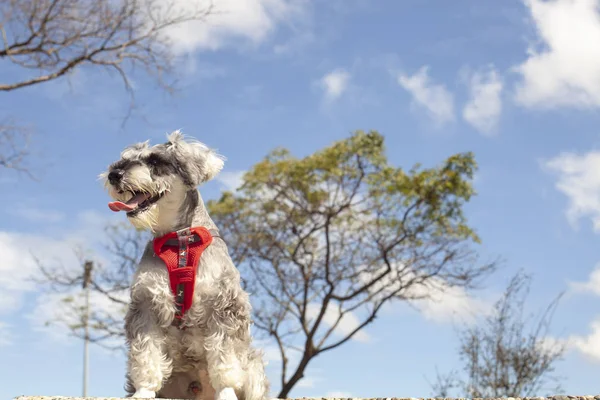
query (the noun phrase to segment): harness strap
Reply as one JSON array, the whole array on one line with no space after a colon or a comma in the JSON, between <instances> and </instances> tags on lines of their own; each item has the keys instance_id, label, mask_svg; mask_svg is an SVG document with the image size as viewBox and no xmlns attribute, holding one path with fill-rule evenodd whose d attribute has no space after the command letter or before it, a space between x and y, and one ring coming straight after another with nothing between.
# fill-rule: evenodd
<instances>
[{"instance_id":1,"label":"harness strap","mask_svg":"<svg viewBox=\"0 0 600 400\"><path fill-rule=\"evenodd\" d=\"M175 298L176 311L173 324L181 328L181 324L184 314L191 307L193 298L197 268L203 251L211 244L214 237L221 238L218 230L201 227L192 227L169 233L154 240L153 245L155 254L163 260L168 270L171 290Z\"/></svg>"},{"instance_id":2,"label":"harness strap","mask_svg":"<svg viewBox=\"0 0 600 400\"><path fill-rule=\"evenodd\" d=\"M224 241L224 240L217 229L208 229L208 231L211 235L214 238L218 238ZM179 240L177 239L169 239L165 241L164 245L168 245L172 246L179 245ZM198 236L192 235L189 240L189 243L194 243L200 240L201 240Z\"/></svg>"}]
</instances>

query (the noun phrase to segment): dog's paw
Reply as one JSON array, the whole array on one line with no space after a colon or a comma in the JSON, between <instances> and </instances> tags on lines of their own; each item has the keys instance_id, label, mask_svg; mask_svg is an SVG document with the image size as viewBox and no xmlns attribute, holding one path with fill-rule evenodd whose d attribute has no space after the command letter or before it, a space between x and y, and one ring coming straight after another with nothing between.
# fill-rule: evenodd
<instances>
[{"instance_id":1,"label":"dog's paw","mask_svg":"<svg viewBox=\"0 0 600 400\"><path fill-rule=\"evenodd\" d=\"M156 397L156 393L155 392L144 388L139 388L132 396L132 398L154 398Z\"/></svg>"},{"instance_id":2,"label":"dog's paw","mask_svg":"<svg viewBox=\"0 0 600 400\"><path fill-rule=\"evenodd\" d=\"M215 400L238 400L234 390L235 389L227 387L229 388L223 388L222 390L215 394Z\"/></svg>"}]
</instances>

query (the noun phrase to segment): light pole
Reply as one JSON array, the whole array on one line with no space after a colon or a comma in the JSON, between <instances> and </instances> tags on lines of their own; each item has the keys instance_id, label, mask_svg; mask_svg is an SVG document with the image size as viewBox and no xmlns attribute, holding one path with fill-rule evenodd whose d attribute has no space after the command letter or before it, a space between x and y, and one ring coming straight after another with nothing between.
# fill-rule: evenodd
<instances>
[{"instance_id":1,"label":"light pole","mask_svg":"<svg viewBox=\"0 0 600 400\"><path fill-rule=\"evenodd\" d=\"M83 319L84 327L84 348L83 371L83 397L87 397L88 371L89 345L89 287L91 280L93 265L93 261L86 261L84 265L83 286L84 293L85 299L85 306Z\"/></svg>"}]
</instances>

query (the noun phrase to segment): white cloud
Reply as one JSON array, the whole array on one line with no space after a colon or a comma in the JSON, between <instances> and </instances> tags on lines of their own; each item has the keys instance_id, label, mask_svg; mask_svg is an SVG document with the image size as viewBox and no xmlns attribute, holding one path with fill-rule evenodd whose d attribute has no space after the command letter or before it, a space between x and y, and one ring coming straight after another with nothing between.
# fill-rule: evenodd
<instances>
[{"instance_id":1,"label":"white cloud","mask_svg":"<svg viewBox=\"0 0 600 400\"><path fill-rule=\"evenodd\" d=\"M436 84L432 82L428 74L429 70L429 66L422 66L414 75L410 76L403 74L398 75L398 83L413 96L412 107L420 107L426 110L428 114L437 124L441 125L454 120L454 103L453 96L446 88L443 84Z\"/></svg>"},{"instance_id":2,"label":"white cloud","mask_svg":"<svg viewBox=\"0 0 600 400\"><path fill-rule=\"evenodd\" d=\"M458 320L466 323L473 322L477 316L488 312L491 307L489 303L485 301L472 296L463 288L459 287L449 287L440 280L434 278L430 282L429 287L418 286L414 286L413 290L409 290L410 295L414 295L417 297L428 294L430 297L412 302L426 319L438 323L446 323Z\"/></svg>"},{"instance_id":3,"label":"white cloud","mask_svg":"<svg viewBox=\"0 0 600 400\"><path fill-rule=\"evenodd\" d=\"M346 91L350 78L350 74L346 70L342 69L337 69L323 76L320 81L321 86L324 92L325 100L329 102L334 101L340 97Z\"/></svg>"},{"instance_id":4,"label":"white cloud","mask_svg":"<svg viewBox=\"0 0 600 400\"><path fill-rule=\"evenodd\" d=\"M586 336L580 336L574 335L569 338L568 342L569 346L579 352L593 361L600 362L600 318L591 323L591 332Z\"/></svg>"},{"instance_id":5,"label":"white cloud","mask_svg":"<svg viewBox=\"0 0 600 400\"><path fill-rule=\"evenodd\" d=\"M50 237L32 234L25 234L9 232L0 232L0 314L9 314L19 310L24 293L32 293L35 287L30 278L37 270L38 266L32 254L39 258L43 262L49 264L62 263L66 265L72 265L77 262L71 242ZM6 326L0 323L0 344L10 339L6 336ZM44 322L48 320L47 316L43 311L39 317L46 315L46 319L37 322ZM38 304L34 308L33 312L37 311L39 304L39 297L37 297Z\"/></svg>"},{"instance_id":6,"label":"white cloud","mask_svg":"<svg viewBox=\"0 0 600 400\"><path fill-rule=\"evenodd\" d=\"M263 353L263 359L267 364L266 368L268 374L271 372L275 374L276 379L280 379L280 375L281 371L280 366L282 360L280 351L274 340L264 339L259 339L254 341L256 347L262 349ZM313 388L319 382L323 380L322 378L323 374L319 368L310 367L303 378L297 383L296 388ZM285 353L288 363L288 374L296 367L301 360L302 354L299 350L295 349L302 347L301 343L296 343L296 348L286 347L285 349ZM275 364L275 369L271 363Z\"/></svg>"},{"instance_id":7,"label":"white cloud","mask_svg":"<svg viewBox=\"0 0 600 400\"><path fill-rule=\"evenodd\" d=\"M352 397L351 393L342 391L330 391L332 392L328 392L324 397L329 399L334 398L352 398Z\"/></svg>"},{"instance_id":8,"label":"white cloud","mask_svg":"<svg viewBox=\"0 0 600 400\"><path fill-rule=\"evenodd\" d=\"M477 316L488 313L491 309L491 304L487 301L471 296L463 287L451 287L441 279L434 277L426 279L423 284L414 283L402 291L403 298L419 311L426 319L436 323L445 323L457 321L464 323L474 322ZM402 277L401 281L392 274L388 274L387 277L371 287L372 293L380 293L375 298L385 297L399 289L400 285L415 279L415 273L409 270L399 273ZM358 278L365 282L369 282L372 276L380 274L385 267L381 269L363 273ZM399 272L402 267L396 267Z\"/></svg>"},{"instance_id":9,"label":"white cloud","mask_svg":"<svg viewBox=\"0 0 600 400\"><path fill-rule=\"evenodd\" d=\"M565 340L551 338L547 338L547 344L551 349L554 344L559 343L565 344L568 348L573 349L593 361L600 362L600 316L590 323L590 332L587 336L572 335ZM590 274L587 281L583 282L570 282L569 286L571 290L577 293L590 293L596 296L600 296L600 263L598 263Z\"/></svg>"},{"instance_id":10,"label":"white cloud","mask_svg":"<svg viewBox=\"0 0 600 400\"><path fill-rule=\"evenodd\" d=\"M35 307L27 316L34 330L44 333L46 337L64 344L70 344L69 335L71 330L67 327L80 324L81 311L84 307L85 301L84 292L79 288L75 288L69 293L43 293L37 297ZM124 305L115 302L97 292L90 291L90 312L99 317L105 316L110 319L124 316L126 310ZM104 340L103 345L110 347L124 344L122 338ZM128 289L118 293L110 293L116 298L123 301L128 301L129 295Z\"/></svg>"},{"instance_id":11,"label":"white cloud","mask_svg":"<svg viewBox=\"0 0 600 400\"><path fill-rule=\"evenodd\" d=\"M268 363L273 362L277 363L281 362L281 356L279 348L275 345L271 342L273 341L256 339L254 342L255 346L263 351L263 360Z\"/></svg>"},{"instance_id":12,"label":"white cloud","mask_svg":"<svg viewBox=\"0 0 600 400\"><path fill-rule=\"evenodd\" d=\"M319 368L312 366L305 371L304 377L300 380L296 386L299 388L315 388L317 385L325 380L324 377L326 377L325 371Z\"/></svg>"},{"instance_id":13,"label":"white cloud","mask_svg":"<svg viewBox=\"0 0 600 400\"><path fill-rule=\"evenodd\" d=\"M13 291L4 290L0 295L0 313L4 312L4 311L16 309L19 305L20 297L14 295Z\"/></svg>"},{"instance_id":14,"label":"white cloud","mask_svg":"<svg viewBox=\"0 0 600 400\"><path fill-rule=\"evenodd\" d=\"M255 346L263 351L263 360L268 364L267 369L274 365L275 365L275 370L280 374L280 365L282 361L280 350L275 341L271 339L264 338L262 339L255 339L254 342ZM287 347L285 350L285 355L288 361L288 366L297 366L302 357L302 353L295 348ZM297 345L297 343L292 343L293 345Z\"/></svg>"},{"instance_id":15,"label":"white cloud","mask_svg":"<svg viewBox=\"0 0 600 400\"><path fill-rule=\"evenodd\" d=\"M10 325L9 325L4 322L0 321L0 347L7 346L11 345L13 336L10 331Z\"/></svg>"},{"instance_id":16,"label":"white cloud","mask_svg":"<svg viewBox=\"0 0 600 400\"><path fill-rule=\"evenodd\" d=\"M38 265L35 258L39 259L46 267L61 265L67 268L79 268L79 261L75 254L76 249L86 252L90 250L92 244L96 245L99 238L108 219L93 212L83 212L73 217L76 229L64 229L64 231L56 231L51 235L0 231L0 294L0 313L7 313L18 309L24 293L32 291L35 287L31 278L38 273Z\"/></svg>"},{"instance_id":17,"label":"white cloud","mask_svg":"<svg viewBox=\"0 0 600 400\"><path fill-rule=\"evenodd\" d=\"M600 263L598 263L590 274L588 281L584 282L572 282L568 285L576 292L584 293L588 292L600 297Z\"/></svg>"},{"instance_id":18,"label":"white cloud","mask_svg":"<svg viewBox=\"0 0 600 400\"><path fill-rule=\"evenodd\" d=\"M516 89L516 101L527 107L549 108L562 106L577 107L600 107L600 48L597 44L600 40L600 17L598 0L523 0L530 13L532 22L537 34L538 46L529 46L527 59L515 68L522 78Z\"/></svg>"},{"instance_id":19,"label":"white cloud","mask_svg":"<svg viewBox=\"0 0 600 400\"><path fill-rule=\"evenodd\" d=\"M241 187L243 183L243 177L246 171L227 171L225 172L221 172L216 178L227 190L234 191Z\"/></svg>"},{"instance_id":20,"label":"white cloud","mask_svg":"<svg viewBox=\"0 0 600 400\"><path fill-rule=\"evenodd\" d=\"M312 376L308 375L310 376L304 376L296 385L297 388L314 388L316 383L322 380L322 379Z\"/></svg>"},{"instance_id":21,"label":"white cloud","mask_svg":"<svg viewBox=\"0 0 600 400\"><path fill-rule=\"evenodd\" d=\"M539 338L536 344L540 352L553 353L559 349L563 348L563 345L566 350L568 347L573 345L571 337L566 339L562 338L558 338L549 336Z\"/></svg>"},{"instance_id":22,"label":"white cloud","mask_svg":"<svg viewBox=\"0 0 600 400\"><path fill-rule=\"evenodd\" d=\"M204 21L196 21L179 24L168 29L165 34L172 42L174 51L178 53L188 53L198 50L216 50L228 45L239 39L247 40L256 45L262 42L275 31L278 24L291 21L303 15L306 1L280 0L213 0L214 10ZM177 12L184 12L189 13L206 8L210 1L206 0L176 0ZM160 0L164 5L171 4L173 0Z\"/></svg>"},{"instance_id":23,"label":"white cloud","mask_svg":"<svg viewBox=\"0 0 600 400\"><path fill-rule=\"evenodd\" d=\"M575 227L578 220L583 217L589 217L593 223L593 227L596 232L600 232L600 152L596 151L592 151L584 154L564 153L552 159L543 163L543 167L559 176L555 186L557 190L566 195L569 201L566 213L569 222Z\"/></svg>"},{"instance_id":24,"label":"white cloud","mask_svg":"<svg viewBox=\"0 0 600 400\"><path fill-rule=\"evenodd\" d=\"M476 72L471 75L469 81L469 92L470 98L463 110L463 118L476 129L485 135L490 135L495 134L502 109L502 105L501 94L503 87L502 81L495 69L492 68L485 72Z\"/></svg>"},{"instance_id":25,"label":"white cloud","mask_svg":"<svg viewBox=\"0 0 600 400\"><path fill-rule=\"evenodd\" d=\"M78 324L78 312L73 311L80 309L83 304L83 292L80 287L75 287L68 293L44 292L35 287L31 279L34 274L38 274L38 265L33 257L38 258L47 269L57 268L66 271L79 271L82 267L75 250L83 252L83 257L90 251L94 252L97 270L110 265L103 257L102 253L96 253L93 246L100 245L104 237L103 230L112 217L107 217L92 211L84 211L74 216L74 229L66 227L51 235L7 232L0 232L0 307L0 313L9 313L18 310L23 295L36 289L34 304L26 316L34 330L44 332L44 338L61 341L68 344L68 325ZM123 306L111 301L98 293L90 292L90 307L97 316L118 316L124 314ZM128 290L112 295L125 301L128 299ZM102 342L107 345L121 343L119 338L114 343ZM0 322L0 343L2 338L2 327ZM64 302L65 297L70 297L72 301Z\"/></svg>"},{"instance_id":26,"label":"white cloud","mask_svg":"<svg viewBox=\"0 0 600 400\"><path fill-rule=\"evenodd\" d=\"M343 315L339 321L334 332L335 333L344 337L349 334L360 325L360 322L354 313L348 312ZM330 303L323 317L322 322L329 326L335 325L340 315L336 305ZM316 318L320 312L320 305L312 303L307 306L307 316L311 319ZM364 329L360 329L351 339L361 342L367 342L371 340L370 336L366 333Z\"/></svg>"},{"instance_id":27,"label":"white cloud","mask_svg":"<svg viewBox=\"0 0 600 400\"><path fill-rule=\"evenodd\" d=\"M34 207L26 207L22 206L17 208L11 211L18 215L30 221L36 222L47 223L55 223L60 221L64 219L65 215L64 213L52 210L46 210Z\"/></svg>"},{"instance_id":28,"label":"white cloud","mask_svg":"<svg viewBox=\"0 0 600 400\"><path fill-rule=\"evenodd\" d=\"M18 305L22 293L33 289L33 284L29 279L38 266L32 256L32 252L44 261L51 263L57 260L65 261L73 257L73 250L67 244L49 237L44 237L35 235L4 232L0 232L0 292L4 293L0 304L0 311L8 311Z\"/></svg>"}]
</instances>

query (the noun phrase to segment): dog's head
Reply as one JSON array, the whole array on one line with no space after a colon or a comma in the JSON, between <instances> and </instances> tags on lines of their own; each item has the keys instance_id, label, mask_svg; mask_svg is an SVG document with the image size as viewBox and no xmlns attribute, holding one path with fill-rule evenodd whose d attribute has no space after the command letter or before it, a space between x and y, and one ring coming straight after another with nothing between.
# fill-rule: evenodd
<instances>
[{"instance_id":1,"label":"dog's head","mask_svg":"<svg viewBox=\"0 0 600 400\"><path fill-rule=\"evenodd\" d=\"M114 212L125 211L130 222L137 228L154 230L174 223L187 192L195 189L198 185L215 177L223 167L224 159L199 141L186 139L179 130L167 135L168 142L150 147L148 142L138 143L128 147L121 153L121 158L109 166L106 172L100 175L110 195L115 201L108 204Z\"/></svg>"}]
</instances>

